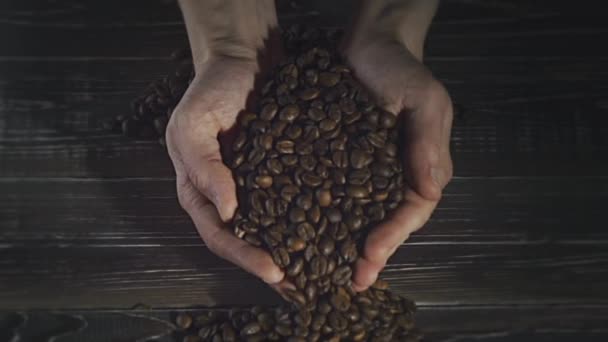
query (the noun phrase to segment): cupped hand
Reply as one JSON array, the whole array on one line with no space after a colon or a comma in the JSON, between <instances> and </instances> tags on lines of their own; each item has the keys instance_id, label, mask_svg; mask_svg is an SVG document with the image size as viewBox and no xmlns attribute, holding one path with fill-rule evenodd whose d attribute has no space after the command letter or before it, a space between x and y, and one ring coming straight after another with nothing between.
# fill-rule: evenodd
<instances>
[{"instance_id":1,"label":"cupped hand","mask_svg":"<svg viewBox=\"0 0 608 342\"><path fill-rule=\"evenodd\" d=\"M414 54L402 43L386 37L367 37L351 44L345 50L346 57L360 79L385 109L402 117L403 126L402 137L404 170L407 187L404 193L404 202L394 213L390 219L376 227L369 234L364 247L363 254L357 262L353 279L353 285L356 290L364 290L374 282L390 257L411 233L421 228L429 218L441 197L442 190L452 177L452 164L449 147L453 113L451 100L445 88L420 61L420 54Z\"/></svg>"},{"instance_id":2,"label":"cupped hand","mask_svg":"<svg viewBox=\"0 0 608 342\"><path fill-rule=\"evenodd\" d=\"M248 96L254 86L254 80L258 68L256 62L243 59L220 57L213 57L199 65L196 76L176 108L167 127L166 140L170 157L175 167L177 182L177 192L180 205L187 211L208 248L217 255L239 266L270 284L279 283L283 278L284 274L274 263L269 254L236 237L226 225L232 218L237 207L236 188L229 168L224 164L220 149L219 136L234 126L238 115L245 107Z\"/></svg>"}]
</instances>

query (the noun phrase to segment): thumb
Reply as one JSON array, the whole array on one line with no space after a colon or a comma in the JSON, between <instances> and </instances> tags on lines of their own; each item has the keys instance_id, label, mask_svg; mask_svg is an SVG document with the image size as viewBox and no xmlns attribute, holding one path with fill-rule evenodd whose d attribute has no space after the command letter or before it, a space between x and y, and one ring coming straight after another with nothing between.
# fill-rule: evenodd
<instances>
[{"instance_id":1,"label":"thumb","mask_svg":"<svg viewBox=\"0 0 608 342\"><path fill-rule=\"evenodd\" d=\"M405 116L404 128L405 132L404 165L408 184L420 195L425 199L436 201L440 199L442 190L451 178L451 160L449 156L449 147L451 120L448 106L448 113L438 102L432 101L424 104Z\"/></svg>"},{"instance_id":2,"label":"thumb","mask_svg":"<svg viewBox=\"0 0 608 342\"><path fill-rule=\"evenodd\" d=\"M216 207L222 221L226 222L231 220L237 207L235 184L232 178L231 172L223 163L220 159L207 159L198 164L198 168L190 173L190 179L192 183L200 193L212 202Z\"/></svg>"},{"instance_id":3,"label":"thumb","mask_svg":"<svg viewBox=\"0 0 608 342\"><path fill-rule=\"evenodd\" d=\"M219 142L214 137L206 137L199 140L197 144L191 145L187 152L183 154L188 177L193 186L205 197L213 203L217 210L222 221L225 222L231 220L237 207L236 188L231 172L222 161L222 159L219 148ZM198 148L191 148L196 145Z\"/></svg>"}]
</instances>

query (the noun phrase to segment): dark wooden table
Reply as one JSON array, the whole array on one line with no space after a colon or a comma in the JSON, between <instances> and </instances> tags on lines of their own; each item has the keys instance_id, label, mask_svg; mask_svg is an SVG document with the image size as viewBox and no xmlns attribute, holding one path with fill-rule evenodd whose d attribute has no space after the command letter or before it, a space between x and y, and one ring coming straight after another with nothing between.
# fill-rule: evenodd
<instances>
[{"instance_id":1,"label":"dark wooden table","mask_svg":"<svg viewBox=\"0 0 608 342\"><path fill-rule=\"evenodd\" d=\"M102 121L128 111L128 103L146 84L168 72L168 54L188 41L175 3L154 1L93 1L11 0L0 3L0 341L146 341L152 336L168 341L171 326L165 321L176 308L279 303L278 297L257 280L209 253L176 200L172 167L163 149L153 142L135 142L104 131ZM452 138L455 176L428 225L398 250L383 274L397 292L417 300L419 324L434 341L608 341L608 331L608 111L608 24L601 2L445 0L430 33L425 60L449 89L458 108ZM330 27L344 22L348 2L315 1L328 8L280 6L283 23L305 21Z\"/></svg>"}]
</instances>

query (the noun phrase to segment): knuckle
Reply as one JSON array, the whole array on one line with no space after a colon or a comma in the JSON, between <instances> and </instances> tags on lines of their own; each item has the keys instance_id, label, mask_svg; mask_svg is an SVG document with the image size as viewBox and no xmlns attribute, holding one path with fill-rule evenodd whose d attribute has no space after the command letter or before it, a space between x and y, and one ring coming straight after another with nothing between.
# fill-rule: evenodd
<instances>
[{"instance_id":1,"label":"knuckle","mask_svg":"<svg viewBox=\"0 0 608 342\"><path fill-rule=\"evenodd\" d=\"M178 189L177 194L178 202L180 205L184 210L189 210L192 206L192 197L188 195L185 194L185 191L181 190Z\"/></svg>"},{"instance_id":2,"label":"knuckle","mask_svg":"<svg viewBox=\"0 0 608 342\"><path fill-rule=\"evenodd\" d=\"M450 160L448 165L446 169L447 176L446 181L449 182L452 180L454 174L453 165L452 161Z\"/></svg>"}]
</instances>

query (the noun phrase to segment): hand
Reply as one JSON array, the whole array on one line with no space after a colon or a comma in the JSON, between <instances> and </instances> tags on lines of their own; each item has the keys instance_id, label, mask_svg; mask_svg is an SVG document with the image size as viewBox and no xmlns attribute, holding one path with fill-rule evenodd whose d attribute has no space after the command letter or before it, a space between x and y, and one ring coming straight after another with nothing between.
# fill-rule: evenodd
<instances>
[{"instance_id":1,"label":"hand","mask_svg":"<svg viewBox=\"0 0 608 342\"><path fill-rule=\"evenodd\" d=\"M403 43L384 37L369 37L350 44L346 50L346 56L359 78L377 98L386 110L403 117L403 156L405 177L407 185L404 195L404 202L389 220L374 228L367 238L362 256L357 262L353 279L354 288L359 291L366 289L375 281L389 258L409 235L423 226L430 216L441 197L442 190L452 177L452 164L449 148L450 134L453 113L451 100L446 90L440 82L436 80L416 56L421 56L421 53L412 53Z\"/></svg>"},{"instance_id":2,"label":"hand","mask_svg":"<svg viewBox=\"0 0 608 342\"><path fill-rule=\"evenodd\" d=\"M175 110L167 127L166 140L169 153L175 167L177 182L177 192L180 204L190 215L200 235L210 250L221 257L230 261L271 284L280 282L283 278L283 273L274 263L269 254L236 237L225 225L233 216L237 206L236 189L230 170L223 164L218 135L234 126L238 114L244 109L248 95L253 88L255 75L258 68L257 63L240 58L212 57L197 66L196 76Z\"/></svg>"}]
</instances>

